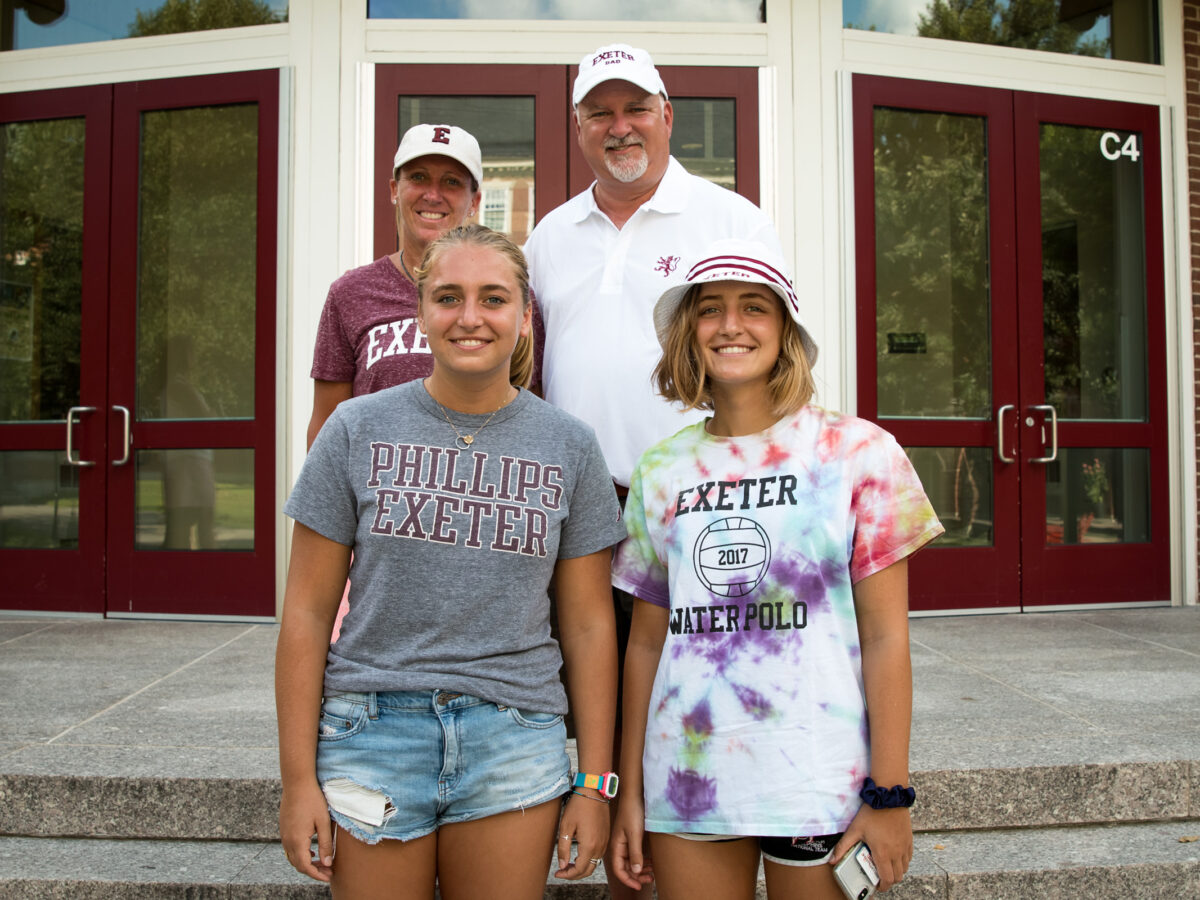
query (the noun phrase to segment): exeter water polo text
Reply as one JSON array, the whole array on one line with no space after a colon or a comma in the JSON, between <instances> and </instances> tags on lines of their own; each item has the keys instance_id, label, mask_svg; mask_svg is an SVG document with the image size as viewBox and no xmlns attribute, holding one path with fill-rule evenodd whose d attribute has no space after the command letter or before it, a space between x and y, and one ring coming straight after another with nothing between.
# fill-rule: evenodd
<instances>
[{"instance_id":1,"label":"exeter water polo text","mask_svg":"<svg viewBox=\"0 0 1200 900\"><path fill-rule=\"evenodd\" d=\"M778 601L753 604L743 607L732 605L714 605L673 609L669 622L669 629L672 634L700 634L712 632L723 632L785 630L806 628L807 622L807 604L801 601L795 601L789 604Z\"/></svg>"}]
</instances>

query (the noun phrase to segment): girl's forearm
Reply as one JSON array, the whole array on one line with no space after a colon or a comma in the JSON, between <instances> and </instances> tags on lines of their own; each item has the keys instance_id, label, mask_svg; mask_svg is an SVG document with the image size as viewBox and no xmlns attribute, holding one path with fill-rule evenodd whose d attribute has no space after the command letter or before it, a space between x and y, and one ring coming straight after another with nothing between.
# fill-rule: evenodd
<instances>
[{"instance_id":1,"label":"girl's forearm","mask_svg":"<svg viewBox=\"0 0 1200 900\"><path fill-rule=\"evenodd\" d=\"M563 634L563 651L569 704L573 714L580 771L596 775L612 768L613 725L616 699L616 645L614 636L590 632L569 640Z\"/></svg>"},{"instance_id":2,"label":"girl's forearm","mask_svg":"<svg viewBox=\"0 0 1200 900\"><path fill-rule=\"evenodd\" d=\"M907 597L907 562L903 559L855 584L854 592L860 640L863 679L870 733L871 777L880 785L886 787L909 782L909 750L912 710L912 675L909 643Z\"/></svg>"},{"instance_id":3,"label":"girl's forearm","mask_svg":"<svg viewBox=\"0 0 1200 900\"><path fill-rule=\"evenodd\" d=\"M626 790L640 797L642 793L642 760L650 700L667 628L668 611L664 608L636 600L625 664L622 719L623 723L621 752L622 774Z\"/></svg>"},{"instance_id":4,"label":"girl's forearm","mask_svg":"<svg viewBox=\"0 0 1200 900\"><path fill-rule=\"evenodd\" d=\"M580 771L596 775L611 769L617 678L615 625L609 581L611 554L606 550L596 554L560 561L555 572L556 601L567 691L575 727Z\"/></svg>"},{"instance_id":5,"label":"girl's forearm","mask_svg":"<svg viewBox=\"0 0 1200 900\"><path fill-rule=\"evenodd\" d=\"M318 723L323 684L323 672L329 637L321 638L321 626L301 622L302 615L297 613L284 621L281 628L276 657L275 688L279 738L281 776L285 785L301 779L315 778Z\"/></svg>"},{"instance_id":6,"label":"girl's forearm","mask_svg":"<svg viewBox=\"0 0 1200 900\"><path fill-rule=\"evenodd\" d=\"M275 693L279 738L281 774L285 786L297 779L315 777L316 745L324 671L333 624L346 581L351 548L336 543L297 523L293 532L293 542L275 662Z\"/></svg>"},{"instance_id":7,"label":"girl's forearm","mask_svg":"<svg viewBox=\"0 0 1200 900\"><path fill-rule=\"evenodd\" d=\"M906 631L903 636L888 636L863 649L863 674L870 732L871 776L880 786L907 785L909 780L909 755L912 702L912 676L908 641Z\"/></svg>"}]
</instances>

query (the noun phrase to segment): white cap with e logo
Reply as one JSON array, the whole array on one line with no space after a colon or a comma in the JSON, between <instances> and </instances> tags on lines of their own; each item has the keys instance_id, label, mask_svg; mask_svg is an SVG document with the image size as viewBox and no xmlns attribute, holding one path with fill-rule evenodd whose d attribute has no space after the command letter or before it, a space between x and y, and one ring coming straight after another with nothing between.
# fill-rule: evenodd
<instances>
[{"instance_id":1,"label":"white cap with e logo","mask_svg":"<svg viewBox=\"0 0 1200 900\"><path fill-rule=\"evenodd\" d=\"M463 165L479 186L483 181L483 170L480 146L475 137L458 126L439 124L418 124L408 129L403 136L394 157L393 172L412 160L422 156L435 155L448 157Z\"/></svg>"}]
</instances>

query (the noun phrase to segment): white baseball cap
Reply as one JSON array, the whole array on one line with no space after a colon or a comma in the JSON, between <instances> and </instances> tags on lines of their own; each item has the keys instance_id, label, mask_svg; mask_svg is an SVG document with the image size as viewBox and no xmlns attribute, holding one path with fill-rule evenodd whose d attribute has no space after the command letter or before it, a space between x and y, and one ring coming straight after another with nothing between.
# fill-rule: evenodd
<instances>
[{"instance_id":1,"label":"white baseball cap","mask_svg":"<svg viewBox=\"0 0 1200 900\"><path fill-rule=\"evenodd\" d=\"M607 80L623 80L634 84L651 94L662 94L666 99L667 91L650 55L647 51L619 43L605 46L585 55L580 62L578 74L574 83L572 105L577 106L593 88Z\"/></svg>"},{"instance_id":2,"label":"white baseball cap","mask_svg":"<svg viewBox=\"0 0 1200 900\"><path fill-rule=\"evenodd\" d=\"M483 179L482 157L479 144L473 135L458 126L434 124L418 124L408 129L403 136L394 157L393 172L412 160L427 155L436 155L448 157L462 164L474 179L477 185L482 185Z\"/></svg>"},{"instance_id":3,"label":"white baseball cap","mask_svg":"<svg viewBox=\"0 0 1200 900\"><path fill-rule=\"evenodd\" d=\"M800 332L801 341L810 366L815 363L819 349L801 320L798 299L785 263L779 255L760 242L730 239L713 242L687 273L683 282L671 286L661 295L654 308L653 319L660 344L666 348L671 323L689 290L696 284L720 281L741 281L765 285L775 292Z\"/></svg>"}]
</instances>

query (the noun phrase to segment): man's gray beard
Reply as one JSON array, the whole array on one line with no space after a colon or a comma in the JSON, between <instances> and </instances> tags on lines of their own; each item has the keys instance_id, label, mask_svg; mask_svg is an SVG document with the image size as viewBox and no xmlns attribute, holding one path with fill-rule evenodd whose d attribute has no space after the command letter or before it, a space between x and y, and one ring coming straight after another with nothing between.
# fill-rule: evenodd
<instances>
[{"instance_id":1,"label":"man's gray beard","mask_svg":"<svg viewBox=\"0 0 1200 900\"><path fill-rule=\"evenodd\" d=\"M616 159L605 156L605 166L613 177L623 183L631 183L642 177L647 172L649 161L648 156L643 145L641 156L632 158L623 157Z\"/></svg>"}]
</instances>

